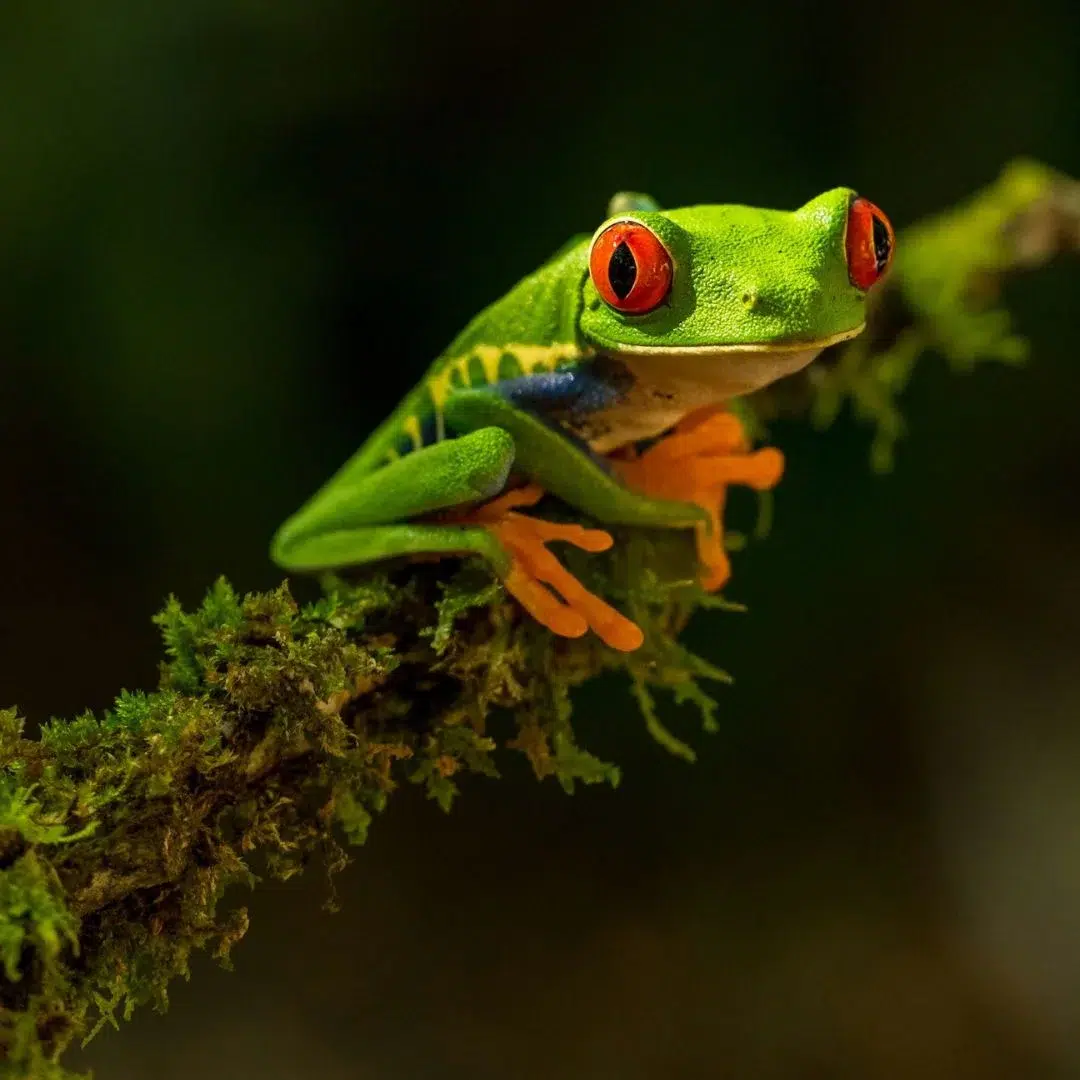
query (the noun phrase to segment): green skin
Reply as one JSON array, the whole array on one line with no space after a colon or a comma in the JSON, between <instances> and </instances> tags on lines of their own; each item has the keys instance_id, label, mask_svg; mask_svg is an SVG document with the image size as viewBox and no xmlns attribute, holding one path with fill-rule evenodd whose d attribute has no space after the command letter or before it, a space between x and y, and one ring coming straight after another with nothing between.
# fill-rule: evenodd
<instances>
[{"instance_id":1,"label":"green skin","mask_svg":"<svg viewBox=\"0 0 1080 1080\"><path fill-rule=\"evenodd\" d=\"M272 544L273 561L288 571L323 572L413 554L474 554L484 557L501 576L510 569L510 556L484 526L416 521L435 512L467 508L501 493L513 469L600 523L687 528L706 516L698 506L635 494L604 468L601 455L628 443L662 434L692 410L751 392L805 366L826 346L855 336L863 329L866 293L849 282L844 236L854 191L838 187L791 212L712 204L662 212L649 197L624 193L613 198L609 218L592 238L578 237L469 324L392 414L345 465L277 532ZM624 315L603 302L588 272L591 242L613 221L640 221L658 236L672 258L673 278L668 300L649 314ZM604 391L584 406L552 407L542 391L530 398L530 385L569 370Z\"/></svg>"}]
</instances>

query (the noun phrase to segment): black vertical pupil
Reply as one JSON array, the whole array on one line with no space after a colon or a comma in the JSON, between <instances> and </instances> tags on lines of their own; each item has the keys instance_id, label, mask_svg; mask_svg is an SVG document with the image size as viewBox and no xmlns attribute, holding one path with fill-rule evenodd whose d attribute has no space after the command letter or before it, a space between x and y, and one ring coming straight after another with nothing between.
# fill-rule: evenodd
<instances>
[{"instance_id":1,"label":"black vertical pupil","mask_svg":"<svg viewBox=\"0 0 1080 1080\"><path fill-rule=\"evenodd\" d=\"M614 293L621 300L625 299L633 288L637 275L637 265L633 253L627 243L623 241L616 248L610 258L608 270L609 282Z\"/></svg>"},{"instance_id":2,"label":"black vertical pupil","mask_svg":"<svg viewBox=\"0 0 1080 1080\"><path fill-rule=\"evenodd\" d=\"M888 263L891 254L892 246L887 225L876 215L872 215L872 223L873 239L877 272L883 272Z\"/></svg>"}]
</instances>

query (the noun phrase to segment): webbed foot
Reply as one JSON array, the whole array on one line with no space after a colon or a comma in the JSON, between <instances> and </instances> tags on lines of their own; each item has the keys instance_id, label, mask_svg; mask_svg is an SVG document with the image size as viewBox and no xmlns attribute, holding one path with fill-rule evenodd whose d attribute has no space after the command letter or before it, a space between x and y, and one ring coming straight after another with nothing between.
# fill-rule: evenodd
<instances>
[{"instance_id":1,"label":"webbed foot","mask_svg":"<svg viewBox=\"0 0 1080 1080\"><path fill-rule=\"evenodd\" d=\"M753 451L741 423L735 415L721 406L712 406L690 413L675 428L672 433L636 457L614 458L612 462L627 485L652 497L689 502L707 512L708 520L695 526L698 554L703 569L701 583L706 590L713 591L723 586L730 577L730 562L723 543L723 514L727 487L732 484L747 485L759 491L772 489L781 479L784 462L780 450L770 447Z\"/></svg>"},{"instance_id":2,"label":"webbed foot","mask_svg":"<svg viewBox=\"0 0 1080 1080\"><path fill-rule=\"evenodd\" d=\"M621 651L633 651L643 643L644 635L639 627L582 585L546 547L550 541L563 541L589 552L601 552L609 549L614 541L608 532L575 524L551 522L516 512L516 508L536 505L545 492L537 485L531 484L508 492L470 511L463 520L487 528L511 557L510 569L503 575L503 585L537 621L559 635L574 638L584 635L590 627L608 646Z\"/></svg>"}]
</instances>

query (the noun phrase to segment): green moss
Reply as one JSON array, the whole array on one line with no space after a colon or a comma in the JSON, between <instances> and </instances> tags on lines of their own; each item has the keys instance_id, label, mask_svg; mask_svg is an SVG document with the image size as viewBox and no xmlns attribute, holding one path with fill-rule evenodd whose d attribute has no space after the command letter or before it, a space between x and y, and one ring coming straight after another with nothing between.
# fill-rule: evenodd
<instances>
[{"instance_id":1,"label":"green moss","mask_svg":"<svg viewBox=\"0 0 1080 1080\"><path fill-rule=\"evenodd\" d=\"M361 844L392 791L404 781L417 784L448 811L465 775L497 777L498 742L485 731L492 710L510 709L518 728L505 747L525 753L539 778L554 778L569 792L576 783L618 782L619 771L578 745L571 727L570 688L609 666L634 665L638 676L681 684L709 671L697 661L672 674L686 658L674 637L693 609L694 548L690 536L644 538L627 532L610 554L587 566L592 583L632 609L648 632L647 648L631 659L611 652L592 639L559 641L524 617L483 568L471 563L415 568L396 581L379 575L356 584L330 579L323 599L301 610L286 588L242 597L220 580L190 613L173 598L156 618L167 650L158 691L122 693L108 711L45 724L38 742L26 740L14 713L0 715L0 831L8 833L16 861L0 869L0 897L11 897L1 947L10 976L0 995L6 1025L0 1049L14 1062L29 1009L35 1013L36 1061L51 1060L73 1037L89 1037L145 1002L164 1009L170 979L187 974L191 951L205 948L224 958L247 924L244 912L219 917L218 902L231 885L257 883L249 861L258 852L262 873L286 879L318 852L336 869L347 859L339 843ZM24 966L36 972L31 992L15 986ZM653 567L634 588L643 558Z\"/></svg>"},{"instance_id":2,"label":"green moss","mask_svg":"<svg viewBox=\"0 0 1080 1080\"><path fill-rule=\"evenodd\" d=\"M77 950L77 921L67 907L57 876L48 863L30 849L0 875L0 958L5 978L10 982L20 982L34 964L42 968L36 975L43 983L50 984L58 979L58 959L65 943Z\"/></svg>"}]
</instances>

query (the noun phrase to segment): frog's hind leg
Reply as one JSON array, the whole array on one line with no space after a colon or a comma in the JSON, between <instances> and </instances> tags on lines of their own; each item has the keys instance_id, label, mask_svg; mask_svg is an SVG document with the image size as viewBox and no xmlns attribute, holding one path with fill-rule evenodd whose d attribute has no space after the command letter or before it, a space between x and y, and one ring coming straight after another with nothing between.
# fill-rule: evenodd
<instances>
[{"instance_id":1,"label":"frog's hind leg","mask_svg":"<svg viewBox=\"0 0 1080 1080\"><path fill-rule=\"evenodd\" d=\"M536 487L502 494L516 453L512 437L503 429L487 426L454 439L426 446L372 471L354 474L345 469L280 529L272 544L273 560L287 570L309 572L358 566L386 559L412 555L479 555L490 564L509 592L541 623L562 636L581 637L590 627L609 645L626 651L641 645L641 629L584 588L558 561L545 545L557 539L588 551L601 551L611 546L611 537L604 532L548 522L520 513L516 508L535 504L543 493Z\"/></svg>"},{"instance_id":2,"label":"frog's hind leg","mask_svg":"<svg viewBox=\"0 0 1080 1080\"><path fill-rule=\"evenodd\" d=\"M366 537L356 548L355 555L349 538L375 526L397 526L433 512L481 502L502 492L515 457L514 441L506 431L490 426L473 431L458 439L430 444L375 468L355 468L351 460L293 516L285 522L272 541L271 556L284 569L305 571L361 564L396 552L369 554L371 546ZM400 554L415 553L425 541L406 532L397 538L405 547Z\"/></svg>"}]
</instances>

